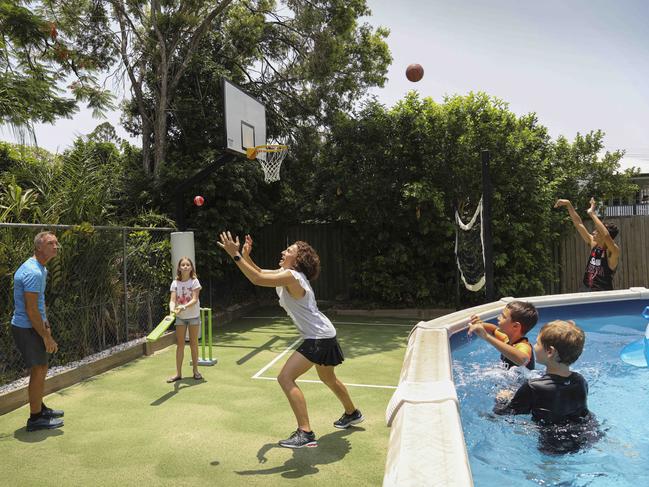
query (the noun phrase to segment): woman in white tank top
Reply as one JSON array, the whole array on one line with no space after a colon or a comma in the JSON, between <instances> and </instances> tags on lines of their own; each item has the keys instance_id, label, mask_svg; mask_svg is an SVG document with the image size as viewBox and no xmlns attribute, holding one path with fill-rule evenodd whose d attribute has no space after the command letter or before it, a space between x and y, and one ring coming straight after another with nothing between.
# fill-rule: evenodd
<instances>
[{"instance_id":1,"label":"woman in white tank top","mask_svg":"<svg viewBox=\"0 0 649 487\"><path fill-rule=\"evenodd\" d=\"M279 303L291 318L304 340L300 346L289 358L277 378L288 400L297 420L297 430L288 438L279 442L280 446L291 448L313 447L317 446L317 440L310 424L304 395L295 381L315 365L320 380L331 389L342 404L345 410L341 418L334 422L334 427L344 429L364 421L361 412L355 407L345 386L335 375L334 367L343 361L344 357L336 338L336 331L330 320L318 310L314 293L309 281L317 279L320 269L320 262L318 254L307 242L297 241L282 252L278 269L272 270L261 269L251 260L252 240L248 234L240 253L239 236L233 238L229 232L222 232L218 243L232 258L241 271L253 284L264 287L275 287L279 298Z\"/></svg>"}]
</instances>

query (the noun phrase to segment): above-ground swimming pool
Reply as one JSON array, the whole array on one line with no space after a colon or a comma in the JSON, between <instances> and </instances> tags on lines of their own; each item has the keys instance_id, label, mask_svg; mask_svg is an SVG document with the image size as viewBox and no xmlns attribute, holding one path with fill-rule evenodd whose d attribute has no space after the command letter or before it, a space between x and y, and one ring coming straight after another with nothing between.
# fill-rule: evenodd
<instances>
[{"instance_id":1,"label":"above-ground swimming pool","mask_svg":"<svg viewBox=\"0 0 649 487\"><path fill-rule=\"evenodd\" d=\"M499 367L499 352L478 337L468 338L464 330L451 335L453 376L460 405L461 419L474 485L478 487L505 486L576 486L612 487L649 485L649 368L635 368L623 362L618 356L624 346L643 337L647 321L640 315L649 302L646 299L539 307L540 320L528 336L533 344L542 325L554 319L574 320L587 333L584 353L571 368L584 376L589 384L588 406L599 422L603 437L595 443L575 453L561 454L542 453L539 449L539 432L529 415L511 416L497 416L492 413L496 392L522 378L517 371L505 371ZM536 375L542 374L546 367L537 363Z\"/></svg>"}]
</instances>

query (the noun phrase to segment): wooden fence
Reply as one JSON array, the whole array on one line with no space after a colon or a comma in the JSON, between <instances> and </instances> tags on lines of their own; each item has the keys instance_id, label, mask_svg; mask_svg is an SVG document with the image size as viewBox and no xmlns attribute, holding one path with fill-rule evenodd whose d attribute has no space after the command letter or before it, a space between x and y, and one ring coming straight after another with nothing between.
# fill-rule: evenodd
<instances>
[{"instance_id":1,"label":"wooden fence","mask_svg":"<svg viewBox=\"0 0 649 487\"><path fill-rule=\"evenodd\" d=\"M637 215L649 216L649 204L644 204L622 205L610 206L606 207L605 211L606 217L634 216Z\"/></svg>"},{"instance_id":2,"label":"wooden fence","mask_svg":"<svg viewBox=\"0 0 649 487\"><path fill-rule=\"evenodd\" d=\"M349 227L343 224L302 224L286 227L275 225L264 228L255 240L255 259L260 266L266 268L276 268L280 258L281 251L296 240L306 240L319 252L322 264L321 276L312 284L318 300L333 300L349 298L350 285L350 269L346 247L346 242L350 235ZM605 220L616 223L620 230L616 240L622 251L621 258L614 280L614 289L620 289L638 286L649 287L649 216L610 217ZM580 287L590 250L575 230L566 235L552 252L558 265L558 283L548 283L546 294L576 292ZM591 222L585 222L588 228L592 229Z\"/></svg>"},{"instance_id":3,"label":"wooden fence","mask_svg":"<svg viewBox=\"0 0 649 487\"><path fill-rule=\"evenodd\" d=\"M281 255L281 251L297 240L304 240L314 247L320 256L321 264L321 273L318 279L312 283L315 294L318 300L330 300L345 299L349 298L350 276L350 266L348 265L345 241L349 233L346 225L334 223L330 224L304 224L289 226L276 225L265 227L260 233L254 244L254 258L259 267L272 269L277 268Z\"/></svg>"},{"instance_id":4,"label":"wooden fence","mask_svg":"<svg viewBox=\"0 0 649 487\"><path fill-rule=\"evenodd\" d=\"M607 218L606 220L617 224L620 231L616 241L621 249L621 257L614 278L614 289L620 289L638 286L649 287L649 216ZM561 240L559 253L560 275L560 293L576 292L581 285L589 253L589 248L575 230Z\"/></svg>"}]
</instances>

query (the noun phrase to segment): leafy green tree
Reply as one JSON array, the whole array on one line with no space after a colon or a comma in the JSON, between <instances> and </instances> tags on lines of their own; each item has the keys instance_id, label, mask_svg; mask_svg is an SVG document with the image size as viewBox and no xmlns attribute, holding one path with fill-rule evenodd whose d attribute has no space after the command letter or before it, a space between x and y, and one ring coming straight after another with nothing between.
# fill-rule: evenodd
<instances>
[{"instance_id":1,"label":"leafy green tree","mask_svg":"<svg viewBox=\"0 0 649 487\"><path fill-rule=\"evenodd\" d=\"M0 4L0 124L5 124L17 128L29 126L32 121L52 122L56 117L70 114L74 109L74 101L61 96L57 84L61 79L44 58L48 49L55 42L56 32L55 28L50 29L48 22L42 17L33 13L20 2L2 0Z\"/></svg>"},{"instance_id":2,"label":"leafy green tree","mask_svg":"<svg viewBox=\"0 0 649 487\"><path fill-rule=\"evenodd\" d=\"M455 300L454 223L455 208L472 215L482 194L480 151L487 149L491 152L492 206L492 225L496 292L498 296L543 294L556 277L554 247L562 230L562 217L552 208L557 197L608 197L635 190L629 179L630 172L618 173L621 151L599 156L603 144L601 131L578 136L571 145L562 136L554 143L534 113L516 117L504 101L479 93L449 97L440 104L411 93L390 109L371 101L355 117L339 115L326 138L319 156L287 175L287 186L306 188L305 194L291 193L293 206L304 220L349 222L354 233L346 251L353 266L353 287L356 298L399 305L453 304ZM461 302L467 304L482 301L483 295L461 291Z\"/></svg>"},{"instance_id":3,"label":"leafy green tree","mask_svg":"<svg viewBox=\"0 0 649 487\"><path fill-rule=\"evenodd\" d=\"M126 149L121 151L113 143L98 141L97 133L86 139L77 139L72 147L60 155L53 155L45 150L10 144L0 144L0 181L2 189L0 193L0 216L6 212L5 219L12 221L28 221L75 225L85 222L95 225L103 225L120 223L125 224L143 212L140 208L129 206L130 199L125 196L130 189L124 166L132 160Z\"/></svg>"},{"instance_id":4,"label":"leafy green tree","mask_svg":"<svg viewBox=\"0 0 649 487\"><path fill-rule=\"evenodd\" d=\"M35 221L35 216L40 215L40 212L35 211L38 194L32 189L23 190L20 186L12 182L5 187L0 194L0 222L7 221L19 222L30 221ZM32 212L32 219L27 215Z\"/></svg>"},{"instance_id":5,"label":"leafy green tree","mask_svg":"<svg viewBox=\"0 0 649 487\"><path fill-rule=\"evenodd\" d=\"M78 139L72 148L61 155L42 158L16 158L12 171L6 178L15 182L13 193L5 193L2 199L4 207L12 200L16 209L16 198L21 195L15 187L20 186L23 199L29 194L29 207L38 206L38 220L55 224L77 224L85 221L96 225L109 223L114 220L112 216L123 189L120 154L113 144L89 142ZM23 212L27 209L23 204Z\"/></svg>"},{"instance_id":6,"label":"leafy green tree","mask_svg":"<svg viewBox=\"0 0 649 487\"><path fill-rule=\"evenodd\" d=\"M128 109L126 127L142 137L143 171L158 180L167 159L167 139L186 138L181 143L190 148L197 139L201 148L207 145L222 147L221 141L215 142L214 121L221 118L222 107L216 107L222 77L227 76L267 102L270 112L269 137L286 136L289 131L303 124L318 125L338 109L351 107L368 86L382 86L390 57L384 40L388 31L359 24L358 19L370 13L365 0L284 0L208 0L176 3L172 2L107 0L103 2L82 1L50 1L46 4L66 26L71 45L79 52L87 52L91 43L96 57L118 60L130 85L133 97Z\"/></svg>"},{"instance_id":7,"label":"leafy green tree","mask_svg":"<svg viewBox=\"0 0 649 487\"><path fill-rule=\"evenodd\" d=\"M604 134L600 129L583 135L578 133L571 144L564 136L558 137L547 165L550 174L549 178L554 192L558 197L571 199L577 208L588 208L590 197L594 197L600 202L617 197L627 197L633 195L639 188L631 182L631 176L638 174L638 170L628 169L620 172L620 161L624 154L623 151L606 152L601 156L604 146Z\"/></svg>"},{"instance_id":8,"label":"leafy green tree","mask_svg":"<svg viewBox=\"0 0 649 487\"><path fill-rule=\"evenodd\" d=\"M40 222L43 215L42 210L43 196L33 183L32 172L35 168L49 165L52 157L47 151L34 147L4 143L0 142L0 222Z\"/></svg>"},{"instance_id":9,"label":"leafy green tree","mask_svg":"<svg viewBox=\"0 0 649 487\"><path fill-rule=\"evenodd\" d=\"M439 106L429 99L422 100L412 92L391 110L375 102L368 103L356 117L341 116L336 120L321 157L316 164L314 182L315 193L304 198L315 201L313 216L317 219L349 222L353 233L347 251L354 266L352 275L355 298L405 305L443 303L453 291L451 226L444 196L444 179L439 176L443 168L443 114Z\"/></svg>"},{"instance_id":10,"label":"leafy green tree","mask_svg":"<svg viewBox=\"0 0 649 487\"><path fill-rule=\"evenodd\" d=\"M99 87L94 73L97 69L106 67L86 46L72 47L53 10L48 7L49 2L25 2L18 0L0 0L0 125L9 125L19 133L26 129L34 136L30 125L34 122L52 123L59 117L69 116L75 112L80 101L97 111L112 107L110 94ZM67 87L72 97L66 96L66 92L62 87L71 79L75 80Z\"/></svg>"},{"instance_id":11,"label":"leafy green tree","mask_svg":"<svg viewBox=\"0 0 649 487\"><path fill-rule=\"evenodd\" d=\"M263 102L267 107L268 140L290 138L291 152L283 170L285 175L291 168L291 161L314 157L320 144L321 134L339 112L349 110L369 87L383 84L390 57L384 40L388 32L362 24L359 17L370 14L364 1L345 2L328 0L315 2L234 2L220 15L216 17L196 48L169 101L165 114L167 126L166 164L158 164L152 159L132 181L140 181L154 173L153 163L159 175L159 183L148 187L138 183L141 200L173 217L176 203L174 192L177 185L217 158L223 145L223 105L221 79L227 77ZM218 169L186 195L185 216L191 227L202 230L211 244L201 245L202 234L196 233L198 246L210 250L200 257L203 268L217 269L225 255L213 246L213 236L217 230L228 228L239 233L252 232L267 223L299 219L300 212L292 212L292 204L284 205L293 190L289 184L264 184L259 164L241 159ZM126 127L134 133L145 134L141 107L145 107L151 119L157 102L152 76L148 75L142 79L148 95L141 106L135 96L129 106L126 116ZM189 203L194 193L205 196L206 204L199 209ZM174 58L173 69L178 69L179 58Z\"/></svg>"},{"instance_id":12,"label":"leafy green tree","mask_svg":"<svg viewBox=\"0 0 649 487\"><path fill-rule=\"evenodd\" d=\"M551 241L548 233L553 200L547 184L544 163L550 153L551 142L546 129L539 124L534 114L518 117L510 112L506 103L483 93L472 93L464 97L454 96L445 101L449 162L452 168L448 193L454 207L461 207L462 202L469 201L468 207L474 209L482 193L481 165L480 152L485 148L491 153L490 170L493 189L492 202L492 224L494 276L497 295L523 295L542 294L546 283L552 278L552 253L547 251Z\"/></svg>"}]
</instances>

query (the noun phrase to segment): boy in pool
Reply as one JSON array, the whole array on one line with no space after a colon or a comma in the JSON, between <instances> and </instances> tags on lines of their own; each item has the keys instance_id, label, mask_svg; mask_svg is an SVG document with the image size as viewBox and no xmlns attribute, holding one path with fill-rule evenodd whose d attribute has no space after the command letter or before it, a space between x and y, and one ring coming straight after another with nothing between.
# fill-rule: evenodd
<instances>
[{"instance_id":1,"label":"boy in pool","mask_svg":"<svg viewBox=\"0 0 649 487\"><path fill-rule=\"evenodd\" d=\"M472 316L469 326L468 335L475 334L489 343L501 353L501 360L506 368L514 366L524 366L531 370L535 368L535 363L533 349L526 336L527 332L534 327L538 320L538 313L533 304L521 301L512 301L506 305L498 318L498 326L484 322L476 315Z\"/></svg>"},{"instance_id":2,"label":"boy in pool","mask_svg":"<svg viewBox=\"0 0 649 487\"><path fill-rule=\"evenodd\" d=\"M555 320L544 325L540 331L534 349L538 363L546 365L546 372L542 377L531 379L521 386L509 401L502 392L494 409L495 414L531 414L534 421L544 427L541 431L541 449L548 453L561 453L577 450L587 442L597 439L599 434L596 421L589 411L587 405L588 385L583 376L570 370L570 365L580 357L584 346L585 334L573 321Z\"/></svg>"}]
</instances>

